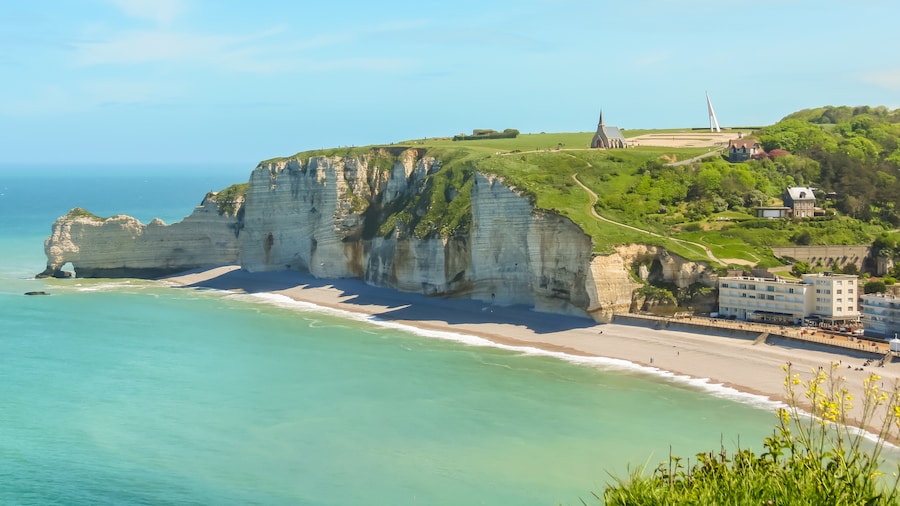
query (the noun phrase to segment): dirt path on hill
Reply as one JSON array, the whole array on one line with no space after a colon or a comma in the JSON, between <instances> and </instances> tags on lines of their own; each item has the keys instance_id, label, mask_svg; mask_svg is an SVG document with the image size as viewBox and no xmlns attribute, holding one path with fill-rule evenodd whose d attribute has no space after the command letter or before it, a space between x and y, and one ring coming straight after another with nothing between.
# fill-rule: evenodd
<instances>
[{"instance_id":1,"label":"dirt path on hill","mask_svg":"<svg viewBox=\"0 0 900 506\"><path fill-rule=\"evenodd\" d=\"M589 208L591 214L595 219L655 237L666 238L676 242L700 248L712 262L724 265L733 264L747 266L754 266L755 262L737 258L722 259L715 256L709 247L700 243L669 237L653 232L609 219L598 214L594 207L599 198L594 192L580 181L576 173L571 176L575 182L591 196L591 202ZM710 157L719 156L724 147L719 147L706 153L684 160L665 164L669 166L677 166L686 165ZM569 156L576 158L565 151L582 151L593 150L593 148L578 148L552 149L548 148L514 153L499 153L503 156L517 154L553 151L561 152ZM585 162L588 168L593 168L592 164ZM705 143L704 146L713 146L713 143ZM717 142L722 138L716 137ZM676 139L680 136L675 135Z\"/></svg>"},{"instance_id":2,"label":"dirt path on hill","mask_svg":"<svg viewBox=\"0 0 900 506\"><path fill-rule=\"evenodd\" d=\"M594 192L580 181L575 173L571 177L580 187L588 193L591 198L589 206L590 213L595 219L655 237L666 238L670 240L684 244L691 245L702 249L710 260L719 264L728 265L726 261L717 257L711 252L710 248L702 244L690 241L664 236L660 234L609 219L598 214L594 207L599 198L595 192Z\"/></svg>"},{"instance_id":3,"label":"dirt path on hill","mask_svg":"<svg viewBox=\"0 0 900 506\"><path fill-rule=\"evenodd\" d=\"M665 165L670 166L678 166L687 165L692 163L706 158L710 158L714 156L719 156L724 149L720 147L707 153L696 156L685 160L668 163Z\"/></svg>"}]
</instances>

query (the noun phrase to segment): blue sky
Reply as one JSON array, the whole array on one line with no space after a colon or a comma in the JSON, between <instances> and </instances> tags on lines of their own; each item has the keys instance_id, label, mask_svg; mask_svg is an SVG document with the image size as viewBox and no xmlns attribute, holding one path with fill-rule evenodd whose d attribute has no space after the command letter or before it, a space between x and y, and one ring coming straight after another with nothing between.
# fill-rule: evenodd
<instances>
[{"instance_id":1,"label":"blue sky","mask_svg":"<svg viewBox=\"0 0 900 506\"><path fill-rule=\"evenodd\" d=\"M253 165L263 159L323 147L385 143L423 137L447 136L477 128L516 128L523 132L592 131L601 107L608 123L626 128L692 127L708 124L704 92L709 91L722 126L767 125L798 109L828 105L883 105L900 108L900 3L895 0L814 1L650 0L486 0L357 2L353 1L121 0L4 1L0 8L0 163L42 162L113 163L223 162Z\"/></svg>"}]
</instances>

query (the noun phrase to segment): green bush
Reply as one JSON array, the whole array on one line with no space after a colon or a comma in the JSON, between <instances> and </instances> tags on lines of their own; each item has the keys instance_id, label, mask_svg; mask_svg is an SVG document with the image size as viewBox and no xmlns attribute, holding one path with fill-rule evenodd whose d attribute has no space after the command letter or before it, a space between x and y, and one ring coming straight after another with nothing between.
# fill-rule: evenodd
<instances>
[{"instance_id":1,"label":"green bush","mask_svg":"<svg viewBox=\"0 0 900 506\"><path fill-rule=\"evenodd\" d=\"M863 289L865 294L876 293L884 293L886 289L886 285L884 281L878 280L873 280L865 283Z\"/></svg>"},{"instance_id":2,"label":"green bush","mask_svg":"<svg viewBox=\"0 0 900 506\"><path fill-rule=\"evenodd\" d=\"M878 427L875 443L866 442L866 434L846 425L853 400L835 363L829 370L818 369L805 383L787 364L785 386L789 407L777 410L778 422L773 435L764 441L764 452L759 454L740 448L729 455L726 450L698 454L696 463L688 467L682 458L671 456L648 476L639 468L626 479L616 479L601 496L593 495L608 506L661 505L830 505L898 505L898 478L885 479L881 470L884 460L881 453L887 440L895 438L900 427L900 388L896 385L890 390L881 390L879 376L872 374L864 380L860 425ZM810 407L807 414L800 410L798 388L805 390L803 397Z\"/></svg>"},{"instance_id":3,"label":"green bush","mask_svg":"<svg viewBox=\"0 0 900 506\"><path fill-rule=\"evenodd\" d=\"M516 138L520 132L516 129L505 129L502 133L491 129L475 129L471 135L459 134L453 137L453 141L475 140L492 139L501 139Z\"/></svg>"},{"instance_id":4,"label":"green bush","mask_svg":"<svg viewBox=\"0 0 900 506\"><path fill-rule=\"evenodd\" d=\"M86 218L97 221L105 221L106 218L101 217L91 212L79 207L75 207L67 213L66 217L71 219L80 218Z\"/></svg>"},{"instance_id":5,"label":"green bush","mask_svg":"<svg viewBox=\"0 0 900 506\"><path fill-rule=\"evenodd\" d=\"M239 208L246 196L249 187L249 183L241 183L232 185L222 190L216 194L215 199L217 206L217 210L219 214L234 215L237 208Z\"/></svg>"}]
</instances>

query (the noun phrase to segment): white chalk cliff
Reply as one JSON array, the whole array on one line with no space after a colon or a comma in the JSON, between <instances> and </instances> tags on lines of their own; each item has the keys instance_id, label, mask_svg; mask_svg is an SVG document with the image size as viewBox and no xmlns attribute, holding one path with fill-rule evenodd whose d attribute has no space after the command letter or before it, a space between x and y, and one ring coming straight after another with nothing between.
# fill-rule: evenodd
<instances>
[{"instance_id":1,"label":"white chalk cliff","mask_svg":"<svg viewBox=\"0 0 900 506\"><path fill-rule=\"evenodd\" d=\"M193 213L180 222L168 225L157 218L145 225L131 216L120 215L104 219L99 218L77 208L54 223L51 235L45 242L45 253L48 259L47 268L41 275L57 275L67 262L71 262L79 277L134 277L151 278L206 266L237 263L238 257L238 222L235 217L219 213L214 194L209 194Z\"/></svg>"},{"instance_id":2,"label":"white chalk cliff","mask_svg":"<svg viewBox=\"0 0 900 506\"><path fill-rule=\"evenodd\" d=\"M594 256L591 239L567 217L539 209L497 177L472 170L465 184L442 189L447 202L465 203L464 221L449 223L450 211L429 219L427 195L435 190L430 178L441 170L441 162L414 148L352 156L309 156L263 162L252 172L244 201L233 202L228 212L222 213L213 193L184 221L168 226L156 220L146 226L124 215L102 220L74 212L57 220L45 245L48 262L44 275L55 275L70 261L79 277L150 277L204 266L237 263L247 271L301 270L322 278L360 278L373 285L432 295L470 298L498 304L525 304L540 311L585 315L604 320L631 307L634 289L642 285L633 279L633 265L655 259L663 277L681 287L706 278L708 270L653 247L623 247L614 255Z\"/></svg>"}]
</instances>

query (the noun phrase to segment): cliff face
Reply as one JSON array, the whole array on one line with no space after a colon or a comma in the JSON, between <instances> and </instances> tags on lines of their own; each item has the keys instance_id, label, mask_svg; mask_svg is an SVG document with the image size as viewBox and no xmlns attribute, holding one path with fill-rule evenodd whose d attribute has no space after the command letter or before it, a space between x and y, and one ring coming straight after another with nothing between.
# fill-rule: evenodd
<instances>
[{"instance_id":1,"label":"cliff face","mask_svg":"<svg viewBox=\"0 0 900 506\"><path fill-rule=\"evenodd\" d=\"M72 262L79 276L154 276L208 265L238 263L248 271L302 270L322 278L356 277L374 285L427 294L470 298L500 304L525 304L540 311L586 315L602 321L631 307L633 289L641 285L632 279L633 265L647 265L646 272L683 286L702 279L707 270L652 247L626 247L611 256L593 256L591 239L566 217L533 208L531 202L495 177L471 171L462 183L441 188L440 198L464 207L466 220L459 220L449 233L443 217L427 217L433 203L424 198L437 192L433 177L441 167L440 162L413 149L388 155L384 152L360 156L295 158L263 163L252 172L245 201L233 207L236 216L219 214L213 194L184 221L168 226L156 221L144 226L132 218L122 216L101 220L69 215L58 219L45 246L48 259L47 275L57 272L65 262Z\"/></svg>"},{"instance_id":2,"label":"cliff face","mask_svg":"<svg viewBox=\"0 0 900 506\"><path fill-rule=\"evenodd\" d=\"M252 173L243 213L244 230L241 235L241 266L250 271L300 269L322 278L364 277L367 270L365 259L368 242L361 239L365 236L372 238L380 223L373 206L388 206L392 200L415 193L427 174L435 165L435 160L418 158L415 150L404 151L389 167L377 167L365 157L315 157L304 160L293 159L260 165ZM433 259L425 252L434 248L419 243L414 249L428 261L429 271L433 269Z\"/></svg>"},{"instance_id":3,"label":"cliff face","mask_svg":"<svg viewBox=\"0 0 900 506\"><path fill-rule=\"evenodd\" d=\"M472 224L468 234L417 239L402 227L386 237L378 235L368 237L369 231L384 222L369 223L375 207L388 208L393 201L417 194L427 175L440 165L432 158L417 158L414 151L407 151L388 169L373 168L365 158L317 158L283 161L262 165L252 173L244 211L241 239L241 267L251 271L300 269L322 278L361 277L371 284L427 294L459 296L506 304L524 304L555 312L587 308L590 302L587 285L590 278L591 240L567 218L534 210L529 202L495 178L475 173L470 197Z\"/></svg>"},{"instance_id":4,"label":"cliff face","mask_svg":"<svg viewBox=\"0 0 900 506\"><path fill-rule=\"evenodd\" d=\"M214 194L209 194L192 214L180 222L168 226L157 218L146 225L132 217L121 215L103 219L74 211L58 219L53 225L51 235L45 242L45 253L48 259L47 268L40 276L54 276L70 261L79 277L139 277L150 278L210 265L233 264L238 260L237 217L219 214Z\"/></svg>"},{"instance_id":5,"label":"cliff face","mask_svg":"<svg viewBox=\"0 0 900 506\"><path fill-rule=\"evenodd\" d=\"M495 297L505 303L534 305L537 310L551 312L568 312L575 308L582 312L588 309L592 303L587 286L594 285L591 270L592 244L590 238L578 227L567 218L533 208L530 203L496 178L477 175L472 193L473 226L471 232L472 262L470 276L473 288L472 297L484 300Z\"/></svg>"}]
</instances>

